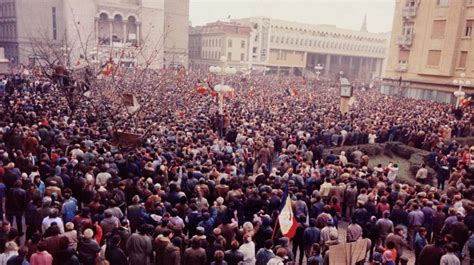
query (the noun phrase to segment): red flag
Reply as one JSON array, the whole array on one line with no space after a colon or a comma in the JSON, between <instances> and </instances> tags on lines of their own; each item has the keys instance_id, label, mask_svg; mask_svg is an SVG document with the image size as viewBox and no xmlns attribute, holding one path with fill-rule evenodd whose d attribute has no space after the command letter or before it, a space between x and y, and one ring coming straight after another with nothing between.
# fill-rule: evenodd
<instances>
[{"instance_id":1,"label":"red flag","mask_svg":"<svg viewBox=\"0 0 474 265\"><path fill-rule=\"evenodd\" d=\"M109 76L111 75L113 71L113 67L112 63L108 62L105 66L102 67L101 73L105 76Z\"/></svg>"},{"instance_id":2,"label":"red flag","mask_svg":"<svg viewBox=\"0 0 474 265\"><path fill-rule=\"evenodd\" d=\"M200 94L205 94L207 90L207 88L202 86L200 86L199 88L198 86L197 92Z\"/></svg>"}]
</instances>

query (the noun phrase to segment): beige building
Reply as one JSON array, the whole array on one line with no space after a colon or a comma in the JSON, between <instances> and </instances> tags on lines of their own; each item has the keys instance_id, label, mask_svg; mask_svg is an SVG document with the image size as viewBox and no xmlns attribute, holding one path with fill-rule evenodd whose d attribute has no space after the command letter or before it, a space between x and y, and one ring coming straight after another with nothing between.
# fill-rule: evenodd
<instances>
[{"instance_id":1,"label":"beige building","mask_svg":"<svg viewBox=\"0 0 474 265\"><path fill-rule=\"evenodd\" d=\"M164 4L165 18L164 60L166 65L170 66L181 65L187 67L188 63L188 59L189 15L189 0L165 0Z\"/></svg>"},{"instance_id":2,"label":"beige building","mask_svg":"<svg viewBox=\"0 0 474 265\"><path fill-rule=\"evenodd\" d=\"M430 1L410 0L396 0L396 6L387 67L382 88L383 93L423 99L430 99L442 102L457 102L452 92L459 88L453 84L453 80L459 80L461 76L466 75L463 79L474 82L474 43L473 39L474 13L474 0L434 0ZM474 93L473 87L465 87L464 90L468 93Z\"/></svg>"},{"instance_id":3,"label":"beige building","mask_svg":"<svg viewBox=\"0 0 474 265\"><path fill-rule=\"evenodd\" d=\"M7 58L13 59L15 63L27 63L37 60L37 52L33 52L31 46L40 41L44 41L59 45L67 56L67 63L75 62L81 55L86 56L92 61L103 64L110 56L117 62L127 65L134 64L143 65L145 61L153 58L152 68L161 68L166 64L187 64L187 27L189 15L189 0L0 0L0 46L4 46Z\"/></svg>"},{"instance_id":4,"label":"beige building","mask_svg":"<svg viewBox=\"0 0 474 265\"><path fill-rule=\"evenodd\" d=\"M204 26L192 27L189 33L189 68L195 70L199 69L203 70L207 69L211 66L219 66L223 63L219 60L224 55L227 59L227 65L239 69L248 68L249 52L249 44L250 34L252 29L248 26L242 25L235 22L219 22L209 23Z\"/></svg>"},{"instance_id":5,"label":"beige building","mask_svg":"<svg viewBox=\"0 0 474 265\"><path fill-rule=\"evenodd\" d=\"M263 17L253 17L233 20L253 28L250 42L249 53L251 57L249 64L255 68L264 67L269 68L271 73L277 74L314 75L315 68L318 64L322 67L321 74L330 77L337 76L342 70L349 79L370 79L374 77L380 77L382 72L388 43L388 33L367 33L367 26L365 17L360 31L343 29L330 25L317 25L293 22Z\"/></svg>"}]
</instances>

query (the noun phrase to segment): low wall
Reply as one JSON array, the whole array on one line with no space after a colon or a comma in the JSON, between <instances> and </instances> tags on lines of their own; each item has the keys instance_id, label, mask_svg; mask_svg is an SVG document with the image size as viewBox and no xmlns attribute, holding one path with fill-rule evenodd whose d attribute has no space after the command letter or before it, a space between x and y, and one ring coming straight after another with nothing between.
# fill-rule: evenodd
<instances>
[{"instance_id":1,"label":"low wall","mask_svg":"<svg viewBox=\"0 0 474 265\"><path fill-rule=\"evenodd\" d=\"M423 163L427 164L427 159L430 152L416 148L406 145L400 142L388 142L386 143L381 143L360 145L356 146L363 152L372 157L379 155L386 155L390 156L394 155L404 159L408 160L410 166L409 170L414 176ZM323 157L326 157L332 151L337 155L339 155L341 151L345 151L347 156L357 148L354 146L345 146L341 147L338 147L327 149L323 152ZM428 178L430 179L434 178L436 173L434 169L428 166L427 167L429 174ZM467 143L469 140L462 138ZM470 140L474 141L474 137Z\"/></svg>"}]
</instances>

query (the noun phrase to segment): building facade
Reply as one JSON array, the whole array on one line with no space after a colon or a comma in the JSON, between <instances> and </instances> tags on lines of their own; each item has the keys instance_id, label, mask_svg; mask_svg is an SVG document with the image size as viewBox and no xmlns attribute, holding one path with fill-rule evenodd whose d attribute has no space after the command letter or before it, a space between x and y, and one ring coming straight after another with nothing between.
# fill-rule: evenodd
<instances>
[{"instance_id":1,"label":"building facade","mask_svg":"<svg viewBox=\"0 0 474 265\"><path fill-rule=\"evenodd\" d=\"M49 42L60 45L67 56L68 63L74 62L81 56L85 56L91 61L103 63L110 58L125 65L145 65L145 61L152 62L150 67L159 68L174 60L165 60L166 55L177 56L187 56L187 29L175 28L168 25L183 21L187 26L189 14L189 0L0 0L0 46L4 46L7 58L11 58L15 63L27 63L37 59L37 53L32 47L39 42ZM181 64L186 65L186 57L180 59ZM174 1L181 3L175 5Z\"/></svg>"},{"instance_id":2,"label":"building facade","mask_svg":"<svg viewBox=\"0 0 474 265\"><path fill-rule=\"evenodd\" d=\"M382 87L383 93L451 103L457 102L453 92L459 88L452 81L456 80L465 75L464 79L474 82L474 43L473 39L474 13L474 0L435 0L431 1L409 0L397 0L396 5L387 66ZM473 87L465 87L466 93L473 93Z\"/></svg>"},{"instance_id":3,"label":"building facade","mask_svg":"<svg viewBox=\"0 0 474 265\"><path fill-rule=\"evenodd\" d=\"M389 35L385 33L368 33L365 18L360 31L343 29L330 25L314 25L260 17L252 17L250 18L238 19L233 21L252 27L252 33L249 49L250 63L254 68L262 67L269 69L270 73L289 75L312 75L316 73L315 66L322 67L321 74L330 77L336 76L342 71L347 78L354 79L370 79L374 77L380 77L382 72L387 48Z\"/></svg>"},{"instance_id":4,"label":"building facade","mask_svg":"<svg viewBox=\"0 0 474 265\"><path fill-rule=\"evenodd\" d=\"M188 59L189 15L189 0L165 0L164 4L165 18L164 58L165 65L172 66L181 65L187 67L188 63Z\"/></svg>"},{"instance_id":5,"label":"building facade","mask_svg":"<svg viewBox=\"0 0 474 265\"><path fill-rule=\"evenodd\" d=\"M195 70L199 69L203 70L207 69L211 66L219 66L223 63L219 60L224 55L227 59L227 65L239 69L248 68L249 56L249 42L252 29L248 26L233 22L219 22L209 23L204 26L191 27L189 38L189 68Z\"/></svg>"}]
</instances>

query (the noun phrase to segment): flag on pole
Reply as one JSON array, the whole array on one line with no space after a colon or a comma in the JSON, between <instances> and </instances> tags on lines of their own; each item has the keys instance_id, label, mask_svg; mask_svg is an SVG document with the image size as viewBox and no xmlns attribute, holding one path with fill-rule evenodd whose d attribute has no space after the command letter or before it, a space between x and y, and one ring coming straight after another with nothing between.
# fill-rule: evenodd
<instances>
[{"instance_id":1,"label":"flag on pole","mask_svg":"<svg viewBox=\"0 0 474 265\"><path fill-rule=\"evenodd\" d=\"M108 62L101 67L101 74L105 76L110 76L112 74L113 70L113 66L112 62L108 61L110 62Z\"/></svg>"},{"instance_id":2,"label":"flag on pole","mask_svg":"<svg viewBox=\"0 0 474 265\"><path fill-rule=\"evenodd\" d=\"M471 106L469 105L474 105L474 94L466 94L464 98L462 99L461 104L464 107Z\"/></svg>"},{"instance_id":3,"label":"flag on pole","mask_svg":"<svg viewBox=\"0 0 474 265\"><path fill-rule=\"evenodd\" d=\"M283 196L282 199L282 204L278 218L278 222L280 227L280 230L283 236L288 238L291 240L295 235L298 225L297 219L294 215L291 202L291 198L289 198L288 189L288 185L286 185L285 191Z\"/></svg>"}]
</instances>

